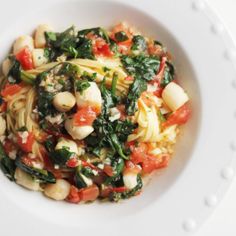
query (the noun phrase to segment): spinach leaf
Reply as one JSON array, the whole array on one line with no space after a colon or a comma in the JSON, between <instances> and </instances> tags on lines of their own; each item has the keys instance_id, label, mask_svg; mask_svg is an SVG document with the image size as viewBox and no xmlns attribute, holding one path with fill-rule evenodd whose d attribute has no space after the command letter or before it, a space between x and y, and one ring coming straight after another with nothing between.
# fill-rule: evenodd
<instances>
[{"instance_id":1,"label":"spinach leaf","mask_svg":"<svg viewBox=\"0 0 236 236\"><path fill-rule=\"evenodd\" d=\"M126 111L128 115L133 115L137 109L137 102L136 102L139 97L140 97L141 93L147 90L147 82L140 77L138 76L134 81L132 85L130 86L129 91L126 102Z\"/></svg>"},{"instance_id":2,"label":"spinach leaf","mask_svg":"<svg viewBox=\"0 0 236 236\"><path fill-rule=\"evenodd\" d=\"M138 77L139 77L147 81L151 81L156 74L159 68L160 64L160 60L155 56L140 55L134 56L127 56L125 55L121 57L121 61L124 67L130 75L134 76L135 78Z\"/></svg>"},{"instance_id":3,"label":"spinach leaf","mask_svg":"<svg viewBox=\"0 0 236 236\"><path fill-rule=\"evenodd\" d=\"M40 118L43 118L47 116L48 115L52 115L57 113L57 112L54 107L52 103L54 95L54 94L44 90L45 89L39 88L38 91L38 100L37 104L38 106L38 110Z\"/></svg>"},{"instance_id":4,"label":"spinach leaf","mask_svg":"<svg viewBox=\"0 0 236 236\"><path fill-rule=\"evenodd\" d=\"M17 157L15 161L17 167L29 174L33 177L40 181L42 183L55 183L56 181L56 179L52 173L44 169L40 169L28 166L22 162L20 157Z\"/></svg>"},{"instance_id":5,"label":"spinach leaf","mask_svg":"<svg viewBox=\"0 0 236 236\"><path fill-rule=\"evenodd\" d=\"M114 172L113 176L107 178L105 182L105 184L109 184L114 181L117 180L118 177L122 172L124 168L125 164L123 159L121 158L112 158L112 160L111 165L114 171Z\"/></svg>"},{"instance_id":6,"label":"spinach leaf","mask_svg":"<svg viewBox=\"0 0 236 236\"><path fill-rule=\"evenodd\" d=\"M140 54L142 55L132 56L122 56L121 59L122 63L124 67L130 75L134 76L135 79L132 85L130 86L129 91L127 98L126 105L126 111L128 115L133 115L137 109L137 105L136 102L139 97L140 97L141 93L147 89L147 81L149 81L153 79L157 72L159 68L160 64L160 60L155 56L148 56L144 55Z\"/></svg>"},{"instance_id":7,"label":"spinach leaf","mask_svg":"<svg viewBox=\"0 0 236 236\"><path fill-rule=\"evenodd\" d=\"M89 33L91 33L98 36L102 38L108 43L109 43L109 38L106 31L102 28L98 27L94 28L86 29L78 31L78 36L81 37L81 36L84 37Z\"/></svg>"},{"instance_id":8,"label":"spinach leaf","mask_svg":"<svg viewBox=\"0 0 236 236\"><path fill-rule=\"evenodd\" d=\"M138 175L137 178L137 184L133 189L129 190L126 191L121 193L115 192L111 193L111 195L109 197L110 200L113 201L117 202L121 199L127 199L133 196L139 191L141 190L143 186L142 179L140 175Z\"/></svg>"},{"instance_id":9,"label":"spinach leaf","mask_svg":"<svg viewBox=\"0 0 236 236\"><path fill-rule=\"evenodd\" d=\"M77 45L77 52L78 50L77 58L78 58L93 59L91 60L95 59L94 54L93 56L92 42L91 40L86 38L81 37L80 36L79 41Z\"/></svg>"},{"instance_id":10,"label":"spinach leaf","mask_svg":"<svg viewBox=\"0 0 236 236\"><path fill-rule=\"evenodd\" d=\"M111 89L111 93L114 99L116 96L116 89L118 78L118 74L116 73L114 73L113 76Z\"/></svg>"},{"instance_id":11,"label":"spinach leaf","mask_svg":"<svg viewBox=\"0 0 236 236\"><path fill-rule=\"evenodd\" d=\"M21 81L21 65L19 61L13 56L14 57L10 57L11 63L11 67L8 73L8 82L11 83L20 83Z\"/></svg>"},{"instance_id":12,"label":"spinach leaf","mask_svg":"<svg viewBox=\"0 0 236 236\"><path fill-rule=\"evenodd\" d=\"M54 151L50 153L49 154L50 157L53 163L61 166L65 166L66 162L74 155L76 154L71 152L66 148L64 147L61 149L59 149Z\"/></svg>"},{"instance_id":13,"label":"spinach leaf","mask_svg":"<svg viewBox=\"0 0 236 236\"><path fill-rule=\"evenodd\" d=\"M120 31L120 32L115 33L115 38L117 42L122 42L128 40L128 37L124 31Z\"/></svg>"},{"instance_id":14,"label":"spinach leaf","mask_svg":"<svg viewBox=\"0 0 236 236\"><path fill-rule=\"evenodd\" d=\"M9 158L5 152L3 146L1 142L0 143L0 168L3 172L4 174L9 180L14 181L14 177L15 169L16 168L15 165L14 161Z\"/></svg>"},{"instance_id":15,"label":"spinach leaf","mask_svg":"<svg viewBox=\"0 0 236 236\"><path fill-rule=\"evenodd\" d=\"M171 63L167 61L166 64L164 74L164 76L161 82L161 86L164 87L172 81L174 80L175 71L174 67Z\"/></svg>"},{"instance_id":16,"label":"spinach leaf","mask_svg":"<svg viewBox=\"0 0 236 236\"><path fill-rule=\"evenodd\" d=\"M139 35L135 35L132 40L133 44L131 48L132 51L137 51L144 52L147 48L146 41L143 36Z\"/></svg>"}]
</instances>

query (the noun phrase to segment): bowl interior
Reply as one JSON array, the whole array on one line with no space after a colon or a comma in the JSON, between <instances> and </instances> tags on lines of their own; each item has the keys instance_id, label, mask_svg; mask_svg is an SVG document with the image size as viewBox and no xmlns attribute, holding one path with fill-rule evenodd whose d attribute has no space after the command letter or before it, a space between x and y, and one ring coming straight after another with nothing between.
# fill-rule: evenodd
<instances>
[{"instance_id":1,"label":"bowl interior","mask_svg":"<svg viewBox=\"0 0 236 236\"><path fill-rule=\"evenodd\" d=\"M52 220L60 224L78 225L78 221L85 227L89 225L92 220L100 221L127 216L134 214L149 206L154 202L158 203L158 199L164 196L175 183L190 160L196 139L197 139L198 127L200 123L201 101L199 89L195 74L190 60L185 53L184 46L176 40L170 29L164 28L160 22L147 14L129 6L109 1L82 1L72 2L62 2L49 6L45 6L44 10L30 15L21 16L22 18L6 32L2 34L1 38L2 42L0 46L1 56L0 60L4 59L15 38L20 35L25 34L31 34L38 24L45 23L51 24L57 32L65 29L73 24L79 28L83 28L99 26L107 28L121 21L125 21L136 27L143 33L160 41L166 46L173 56L174 63L177 69L178 78L180 83L187 91L191 100L191 105L193 112L191 120L186 126L182 128L178 140L173 158L168 168L160 171L153 175L152 179L144 189L143 193L139 196L118 204L104 203L99 203L79 205L78 206L60 202L55 202L43 197L39 194L28 191L10 182L0 174L1 191L17 205L37 215L41 216L45 219ZM65 222L65 218L71 219Z\"/></svg>"}]
</instances>

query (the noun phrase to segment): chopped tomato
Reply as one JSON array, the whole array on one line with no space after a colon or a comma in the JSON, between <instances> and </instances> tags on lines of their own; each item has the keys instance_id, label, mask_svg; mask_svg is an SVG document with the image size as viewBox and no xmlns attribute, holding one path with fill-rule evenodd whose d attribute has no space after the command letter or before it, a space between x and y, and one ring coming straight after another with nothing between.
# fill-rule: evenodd
<instances>
[{"instance_id":1,"label":"chopped tomato","mask_svg":"<svg viewBox=\"0 0 236 236\"><path fill-rule=\"evenodd\" d=\"M153 155L148 154L148 151L150 147L145 143L139 143L138 146L133 145L131 144L130 148L132 153L131 154L130 160L135 164L140 164L142 167L142 171L145 173L150 173L155 170L167 166L169 159L169 155L165 154L164 154L160 157L159 155L158 157Z\"/></svg>"},{"instance_id":2,"label":"chopped tomato","mask_svg":"<svg viewBox=\"0 0 236 236\"><path fill-rule=\"evenodd\" d=\"M130 30L125 24L121 23L117 25L113 28L113 29L110 37L115 41L116 41L118 45L130 46L132 43L132 32ZM117 42L116 37L115 39L115 34L119 32L124 32L128 38L127 40L121 42Z\"/></svg>"},{"instance_id":3,"label":"chopped tomato","mask_svg":"<svg viewBox=\"0 0 236 236\"><path fill-rule=\"evenodd\" d=\"M159 56L163 56L164 52L162 46L158 45L155 45L154 42L152 42L148 44L148 51L150 55L155 55L161 57Z\"/></svg>"},{"instance_id":4,"label":"chopped tomato","mask_svg":"<svg viewBox=\"0 0 236 236\"><path fill-rule=\"evenodd\" d=\"M79 191L80 197L82 201L92 201L96 200L96 199L99 195L99 190L97 186L95 185L91 185L93 186L90 186L86 188L82 189Z\"/></svg>"},{"instance_id":5,"label":"chopped tomato","mask_svg":"<svg viewBox=\"0 0 236 236\"><path fill-rule=\"evenodd\" d=\"M87 166L91 168L92 169L99 171L99 168L98 168L91 163L87 162L82 160L83 161L81 161L83 166L86 167Z\"/></svg>"},{"instance_id":6,"label":"chopped tomato","mask_svg":"<svg viewBox=\"0 0 236 236\"><path fill-rule=\"evenodd\" d=\"M66 164L68 167L73 168L77 167L79 163L78 164L78 159L74 157L74 158L69 159Z\"/></svg>"},{"instance_id":7,"label":"chopped tomato","mask_svg":"<svg viewBox=\"0 0 236 236\"><path fill-rule=\"evenodd\" d=\"M32 132L28 132L28 135L25 141L18 133L17 138L17 142L21 149L25 152L32 152L32 150L33 144L35 140L34 135Z\"/></svg>"},{"instance_id":8,"label":"chopped tomato","mask_svg":"<svg viewBox=\"0 0 236 236\"><path fill-rule=\"evenodd\" d=\"M128 76L124 79L127 81L133 81L135 79L131 76Z\"/></svg>"},{"instance_id":9,"label":"chopped tomato","mask_svg":"<svg viewBox=\"0 0 236 236\"><path fill-rule=\"evenodd\" d=\"M191 111L187 105L186 104L184 105L170 115L167 120L163 123L163 127L166 127L177 124L177 125L181 125L186 123L189 119L191 114Z\"/></svg>"},{"instance_id":10,"label":"chopped tomato","mask_svg":"<svg viewBox=\"0 0 236 236\"><path fill-rule=\"evenodd\" d=\"M4 146L4 149L7 155L8 154L9 156L9 153L17 149L16 145L10 140L8 139L6 139L3 146Z\"/></svg>"},{"instance_id":11,"label":"chopped tomato","mask_svg":"<svg viewBox=\"0 0 236 236\"><path fill-rule=\"evenodd\" d=\"M73 203L77 204L78 203L81 201L80 196L80 194L78 188L74 187L76 186L71 185L70 190L70 192L67 198L67 201Z\"/></svg>"},{"instance_id":12,"label":"chopped tomato","mask_svg":"<svg viewBox=\"0 0 236 236\"><path fill-rule=\"evenodd\" d=\"M120 114L120 120L125 120L126 118L126 112L125 105L121 104L119 106L118 104L116 108L119 110Z\"/></svg>"},{"instance_id":13,"label":"chopped tomato","mask_svg":"<svg viewBox=\"0 0 236 236\"><path fill-rule=\"evenodd\" d=\"M30 47L24 47L21 51L16 54L16 58L20 63L23 69L25 70L29 70L34 68L32 56L32 54L29 48Z\"/></svg>"},{"instance_id":14,"label":"chopped tomato","mask_svg":"<svg viewBox=\"0 0 236 236\"><path fill-rule=\"evenodd\" d=\"M106 56L104 57L109 57L113 56L113 52L111 50L109 46L103 38L98 37L98 38L95 39L93 46L93 52L95 55Z\"/></svg>"},{"instance_id":15,"label":"chopped tomato","mask_svg":"<svg viewBox=\"0 0 236 236\"><path fill-rule=\"evenodd\" d=\"M33 165L33 159L31 159L31 158L27 156L23 156L21 159L22 162L26 165L32 167Z\"/></svg>"},{"instance_id":16,"label":"chopped tomato","mask_svg":"<svg viewBox=\"0 0 236 236\"><path fill-rule=\"evenodd\" d=\"M19 92L22 88L22 84L6 84L4 88L1 92L1 94L3 97L12 96Z\"/></svg>"},{"instance_id":17,"label":"chopped tomato","mask_svg":"<svg viewBox=\"0 0 236 236\"><path fill-rule=\"evenodd\" d=\"M74 118L74 125L77 126L83 126L92 125L92 124L96 118L96 112L92 107L88 106L83 108L82 108L78 110L76 114L75 113L73 120Z\"/></svg>"},{"instance_id":18,"label":"chopped tomato","mask_svg":"<svg viewBox=\"0 0 236 236\"><path fill-rule=\"evenodd\" d=\"M106 187L102 189L101 188L100 195L102 198L106 198L110 196L109 195L112 193L112 189L114 189L110 186L106 186Z\"/></svg>"},{"instance_id":19,"label":"chopped tomato","mask_svg":"<svg viewBox=\"0 0 236 236\"><path fill-rule=\"evenodd\" d=\"M124 186L120 187L118 187L112 188L112 191L115 192L120 193L124 192L128 190L128 188Z\"/></svg>"},{"instance_id":20,"label":"chopped tomato","mask_svg":"<svg viewBox=\"0 0 236 236\"><path fill-rule=\"evenodd\" d=\"M0 106L0 113L5 112L7 108L7 102L3 101L2 102Z\"/></svg>"},{"instance_id":21,"label":"chopped tomato","mask_svg":"<svg viewBox=\"0 0 236 236\"><path fill-rule=\"evenodd\" d=\"M109 176L110 176L110 177L114 175L113 169L112 166L108 165L105 164L104 167L103 171Z\"/></svg>"},{"instance_id":22,"label":"chopped tomato","mask_svg":"<svg viewBox=\"0 0 236 236\"><path fill-rule=\"evenodd\" d=\"M128 173L133 173L137 174L141 172L141 167L135 164L131 161L126 161L125 163L125 167L123 173L123 174Z\"/></svg>"},{"instance_id":23,"label":"chopped tomato","mask_svg":"<svg viewBox=\"0 0 236 236\"><path fill-rule=\"evenodd\" d=\"M157 81L158 81L159 84L161 84L161 81L163 78L165 70L167 58L164 56L161 58L161 61L159 69L156 76L155 76L154 80Z\"/></svg>"},{"instance_id":24,"label":"chopped tomato","mask_svg":"<svg viewBox=\"0 0 236 236\"><path fill-rule=\"evenodd\" d=\"M167 166L169 161L169 155L166 154L161 157L162 158L157 158L156 156L150 155L146 155L146 157L144 161L141 163L143 171L145 174L150 173L155 170L158 169L163 168Z\"/></svg>"}]
</instances>

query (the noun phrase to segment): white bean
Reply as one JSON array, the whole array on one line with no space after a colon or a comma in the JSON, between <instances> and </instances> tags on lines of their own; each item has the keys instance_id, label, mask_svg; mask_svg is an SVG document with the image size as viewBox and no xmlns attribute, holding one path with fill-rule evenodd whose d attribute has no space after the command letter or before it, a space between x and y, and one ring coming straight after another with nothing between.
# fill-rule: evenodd
<instances>
[{"instance_id":1,"label":"white bean","mask_svg":"<svg viewBox=\"0 0 236 236\"><path fill-rule=\"evenodd\" d=\"M67 119L65 122L65 127L68 133L71 135L73 139L80 140L84 139L86 137L94 131L94 128L91 126L74 126L73 121L73 119Z\"/></svg>"},{"instance_id":2,"label":"white bean","mask_svg":"<svg viewBox=\"0 0 236 236\"><path fill-rule=\"evenodd\" d=\"M30 175L18 168L16 168L14 178L15 176L16 182L16 183L26 188L34 191L38 191L41 190L39 182L36 182Z\"/></svg>"},{"instance_id":3,"label":"white bean","mask_svg":"<svg viewBox=\"0 0 236 236\"><path fill-rule=\"evenodd\" d=\"M8 58L4 60L2 64L2 72L4 76L7 76L11 67L11 62Z\"/></svg>"},{"instance_id":4,"label":"white bean","mask_svg":"<svg viewBox=\"0 0 236 236\"><path fill-rule=\"evenodd\" d=\"M4 135L6 130L6 123L5 119L1 116L0 117L0 136Z\"/></svg>"},{"instance_id":5,"label":"white bean","mask_svg":"<svg viewBox=\"0 0 236 236\"><path fill-rule=\"evenodd\" d=\"M56 150L62 149L63 147L68 148L69 151L77 154L79 153L78 150L77 144L73 141L68 139L62 138L60 138L59 141L56 146L55 149Z\"/></svg>"},{"instance_id":6,"label":"white bean","mask_svg":"<svg viewBox=\"0 0 236 236\"><path fill-rule=\"evenodd\" d=\"M42 65L47 63L48 61L48 57L47 59L44 55L44 49L33 49L32 54L33 62L35 67L38 67Z\"/></svg>"},{"instance_id":7,"label":"white bean","mask_svg":"<svg viewBox=\"0 0 236 236\"><path fill-rule=\"evenodd\" d=\"M57 180L55 184L47 184L44 190L44 193L46 196L55 200L64 200L69 195L70 191L70 186L71 186L69 182L63 179L57 179Z\"/></svg>"},{"instance_id":8,"label":"white bean","mask_svg":"<svg viewBox=\"0 0 236 236\"><path fill-rule=\"evenodd\" d=\"M94 82L89 82L89 84L90 86L85 90L81 92L76 92L76 100L78 107L84 107L89 105L92 106L96 107L101 108L102 104L102 100L101 93L96 83Z\"/></svg>"},{"instance_id":9,"label":"white bean","mask_svg":"<svg viewBox=\"0 0 236 236\"><path fill-rule=\"evenodd\" d=\"M66 92L60 92L55 95L53 100L53 104L56 109L61 112L65 112L68 111L73 108L76 102L76 100L73 94L69 92L65 91Z\"/></svg>"},{"instance_id":10,"label":"white bean","mask_svg":"<svg viewBox=\"0 0 236 236\"><path fill-rule=\"evenodd\" d=\"M182 87L181 87L177 84L173 82L170 82L164 89L162 95L162 97L166 105L173 111L175 111L182 106L189 100L188 96L185 92Z\"/></svg>"},{"instance_id":11,"label":"white bean","mask_svg":"<svg viewBox=\"0 0 236 236\"><path fill-rule=\"evenodd\" d=\"M42 24L38 26L35 33L35 47L38 48L43 48L47 45L46 44L45 32L51 32L53 31L51 27L52 26L50 26L46 24Z\"/></svg>"},{"instance_id":12,"label":"white bean","mask_svg":"<svg viewBox=\"0 0 236 236\"><path fill-rule=\"evenodd\" d=\"M19 37L15 40L13 47L13 54L15 55L20 51L27 46L31 51L34 49L34 42L32 37L28 35L24 35Z\"/></svg>"}]
</instances>

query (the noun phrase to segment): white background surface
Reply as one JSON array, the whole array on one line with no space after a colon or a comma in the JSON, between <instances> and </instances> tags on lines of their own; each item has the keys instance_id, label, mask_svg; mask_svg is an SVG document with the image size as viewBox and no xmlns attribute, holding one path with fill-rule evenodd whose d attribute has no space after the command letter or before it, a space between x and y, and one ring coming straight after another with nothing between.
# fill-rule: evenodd
<instances>
[{"instance_id":1,"label":"white background surface","mask_svg":"<svg viewBox=\"0 0 236 236\"><path fill-rule=\"evenodd\" d=\"M200 229L196 235L197 236L223 236L221 235L230 236L236 236L236 178L235 178L230 188L224 198L219 205L213 214ZM236 0L208 0L211 6L213 6L219 14L222 20L225 25L229 30L235 41L236 41Z\"/></svg>"}]
</instances>

